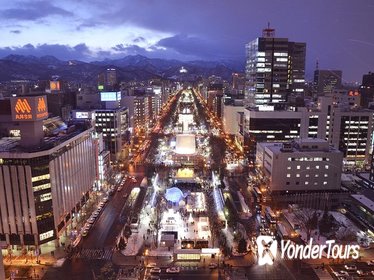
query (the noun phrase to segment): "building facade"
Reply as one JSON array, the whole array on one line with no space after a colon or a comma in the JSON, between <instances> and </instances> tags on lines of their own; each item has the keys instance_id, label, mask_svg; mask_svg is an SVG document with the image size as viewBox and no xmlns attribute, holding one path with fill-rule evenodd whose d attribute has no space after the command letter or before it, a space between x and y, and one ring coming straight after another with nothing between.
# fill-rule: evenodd
<instances>
[{"instance_id":1,"label":"building facade","mask_svg":"<svg viewBox=\"0 0 374 280\"><path fill-rule=\"evenodd\" d=\"M269 179L268 185L270 192L312 191L340 190L343 153L329 146L327 141L320 139L313 139L307 138L295 140L287 143L257 143L256 163L264 172Z\"/></svg>"},{"instance_id":2,"label":"building facade","mask_svg":"<svg viewBox=\"0 0 374 280\"><path fill-rule=\"evenodd\" d=\"M97 133L102 133L104 141L105 150L108 150L114 160L119 158L122 147L126 133L129 127L128 121L129 119L129 113L127 108L121 107L122 108L115 109L95 110L95 128Z\"/></svg>"},{"instance_id":3,"label":"building facade","mask_svg":"<svg viewBox=\"0 0 374 280\"><path fill-rule=\"evenodd\" d=\"M263 36L256 39L250 42L246 45L246 98L249 104L253 106L259 106L274 103L286 102L288 94L293 92L303 94L305 79L305 63L306 43L289 42L287 38L274 38L274 29L264 29Z\"/></svg>"},{"instance_id":4,"label":"building facade","mask_svg":"<svg viewBox=\"0 0 374 280\"><path fill-rule=\"evenodd\" d=\"M37 149L23 149L19 150L18 141L11 138L1 138L0 167L0 240L3 245L41 245L50 241L57 240L64 230L71 222L74 216L89 197L89 193L94 184L96 176L94 165L95 160L94 149L94 143L92 137L92 128L80 132L76 131L62 137L55 137Z\"/></svg>"}]
</instances>

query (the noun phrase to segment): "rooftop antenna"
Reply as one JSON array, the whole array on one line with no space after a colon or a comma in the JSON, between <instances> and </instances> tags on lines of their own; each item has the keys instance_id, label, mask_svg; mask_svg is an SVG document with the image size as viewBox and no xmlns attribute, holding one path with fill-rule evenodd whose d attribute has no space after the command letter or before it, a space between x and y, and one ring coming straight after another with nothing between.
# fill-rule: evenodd
<instances>
[{"instance_id":1,"label":"rooftop antenna","mask_svg":"<svg viewBox=\"0 0 374 280\"><path fill-rule=\"evenodd\" d=\"M273 38L275 35L275 29L271 28L270 27L270 22L268 22L267 28L263 29L263 37L268 38Z\"/></svg>"},{"instance_id":2,"label":"rooftop antenna","mask_svg":"<svg viewBox=\"0 0 374 280\"><path fill-rule=\"evenodd\" d=\"M319 62L317 58L316 63L316 70L320 69L319 68Z\"/></svg>"}]
</instances>

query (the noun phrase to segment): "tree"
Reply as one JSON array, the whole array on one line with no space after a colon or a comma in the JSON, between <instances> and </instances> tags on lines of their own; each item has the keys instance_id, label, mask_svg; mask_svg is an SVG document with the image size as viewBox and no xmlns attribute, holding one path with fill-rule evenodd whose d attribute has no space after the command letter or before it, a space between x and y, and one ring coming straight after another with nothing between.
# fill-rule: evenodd
<instances>
[{"instance_id":1,"label":"tree","mask_svg":"<svg viewBox=\"0 0 374 280\"><path fill-rule=\"evenodd\" d=\"M112 263L107 263L100 269L100 272L99 276L96 277L97 280L112 280L116 279L116 274L114 270L114 267Z\"/></svg>"},{"instance_id":2,"label":"tree","mask_svg":"<svg viewBox=\"0 0 374 280\"><path fill-rule=\"evenodd\" d=\"M335 226L336 224L334 217L326 211L325 211L319 223L319 227L320 233L325 235L331 232Z\"/></svg>"},{"instance_id":3,"label":"tree","mask_svg":"<svg viewBox=\"0 0 374 280\"><path fill-rule=\"evenodd\" d=\"M318 218L317 211L309 208L303 208L294 213L297 220L300 224L305 230L307 235L307 240L311 239L311 234L313 230L317 229L318 223L317 224Z\"/></svg>"},{"instance_id":4,"label":"tree","mask_svg":"<svg viewBox=\"0 0 374 280\"><path fill-rule=\"evenodd\" d=\"M247 252L247 241L243 238L242 237L239 241L238 246L238 253L243 253Z\"/></svg>"},{"instance_id":5,"label":"tree","mask_svg":"<svg viewBox=\"0 0 374 280\"><path fill-rule=\"evenodd\" d=\"M155 238L155 242L157 248L158 246L158 242L157 244L159 231L161 229L161 225L162 213L164 212L165 208L165 203L163 198L161 194L159 192L157 195L155 208L154 208L155 210L154 215L155 213L155 217L154 221L155 221L154 225L156 233Z\"/></svg>"}]
</instances>

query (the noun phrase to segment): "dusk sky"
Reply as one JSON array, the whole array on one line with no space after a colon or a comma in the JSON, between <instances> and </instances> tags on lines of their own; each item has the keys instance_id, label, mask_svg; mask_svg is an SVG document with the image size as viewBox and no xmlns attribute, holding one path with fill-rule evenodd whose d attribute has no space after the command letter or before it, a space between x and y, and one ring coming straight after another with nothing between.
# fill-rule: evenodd
<instances>
[{"instance_id":1,"label":"dusk sky","mask_svg":"<svg viewBox=\"0 0 374 280\"><path fill-rule=\"evenodd\" d=\"M363 74L374 70L374 0L255 0L187 0L68 0L35 1L31 0L11 1L0 0L0 58L10 54L35 55L53 55L60 59L76 59L88 61L122 57L127 55L140 54L150 57L171 58L186 60L215 60L228 59L245 61L245 44L259 36L268 22L275 28L277 37L286 37L293 41L307 42L307 78L311 78L317 58L321 69L342 69L345 82L360 81Z\"/></svg>"}]
</instances>

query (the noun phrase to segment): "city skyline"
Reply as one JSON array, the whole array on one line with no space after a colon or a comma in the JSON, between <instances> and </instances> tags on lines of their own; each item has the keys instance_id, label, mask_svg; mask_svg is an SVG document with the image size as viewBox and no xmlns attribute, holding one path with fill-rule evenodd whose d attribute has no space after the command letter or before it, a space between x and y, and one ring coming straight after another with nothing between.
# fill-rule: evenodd
<instances>
[{"instance_id":1,"label":"city skyline","mask_svg":"<svg viewBox=\"0 0 374 280\"><path fill-rule=\"evenodd\" d=\"M231 60L245 62L245 44L261 35L261 31L270 21L271 27L276 29L275 37L288 38L296 42L306 42L306 78L311 79L317 59L320 69L336 69L343 70L343 82L361 81L361 76L371 70L374 58L371 54L374 44L374 36L367 27L374 21L371 17L374 6L370 1L353 2L349 1L309 1L301 6L293 0L264 3L257 1L238 1L234 3L209 1L203 3L195 1L187 3L179 1L165 1L161 3L150 1L139 1L133 2L113 1L109 8L105 1L80 1L76 3L72 1L22 1L2 3L0 25L3 35L0 45L0 58L10 54L33 55L37 56L53 55L60 59L75 59L87 61L101 60L107 58L117 58L129 55L139 54L151 57L185 60Z\"/></svg>"}]
</instances>

